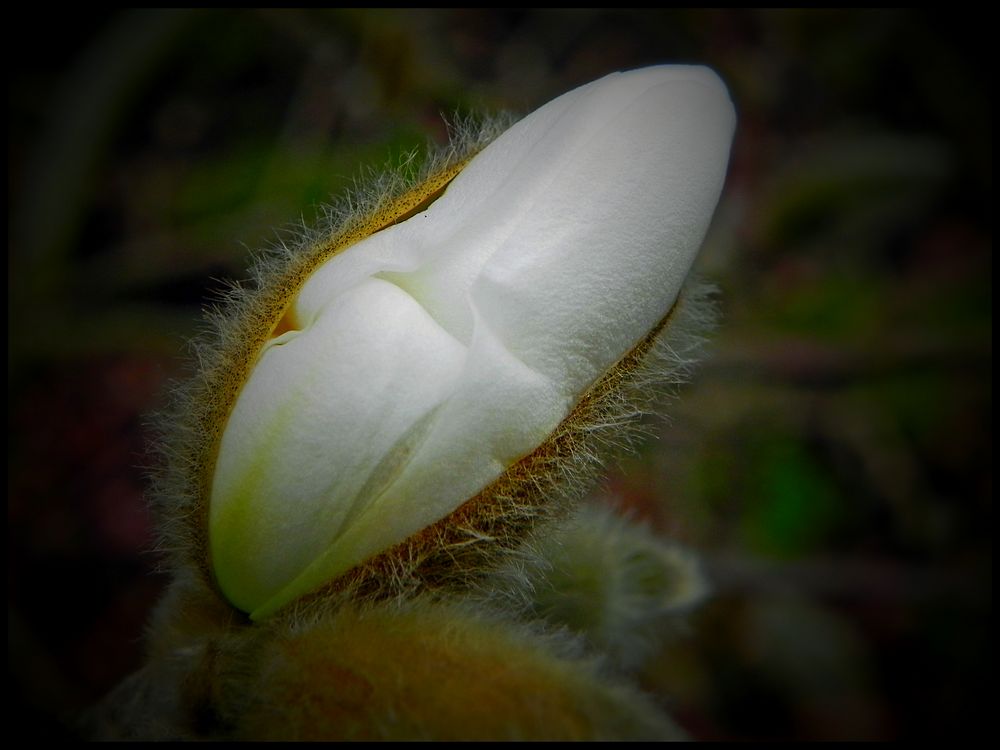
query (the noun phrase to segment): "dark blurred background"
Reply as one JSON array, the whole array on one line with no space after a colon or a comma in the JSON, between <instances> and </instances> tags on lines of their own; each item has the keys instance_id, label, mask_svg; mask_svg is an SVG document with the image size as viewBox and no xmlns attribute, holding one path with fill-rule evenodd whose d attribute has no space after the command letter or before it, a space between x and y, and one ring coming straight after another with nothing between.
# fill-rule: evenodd
<instances>
[{"instance_id":1,"label":"dark blurred background","mask_svg":"<svg viewBox=\"0 0 1000 750\"><path fill-rule=\"evenodd\" d=\"M183 346L223 278L244 278L250 250L273 240L273 228L316 216L317 205L348 186L359 170L446 135L440 113L507 108L524 114L554 96L611 71L661 62L703 62L728 82L740 117L727 188L702 257L701 272L722 289L723 322L708 358L655 440L611 476L605 488L666 534L701 552L716 594L642 673L642 681L697 739L848 739L953 738L984 728L991 669L991 291L992 123L985 23L963 13L898 11L131 11L94 13L9 40L8 666L13 736L72 737L72 717L138 666L142 626L163 587L144 504L145 414L158 405L165 382L182 374Z\"/></svg>"}]
</instances>

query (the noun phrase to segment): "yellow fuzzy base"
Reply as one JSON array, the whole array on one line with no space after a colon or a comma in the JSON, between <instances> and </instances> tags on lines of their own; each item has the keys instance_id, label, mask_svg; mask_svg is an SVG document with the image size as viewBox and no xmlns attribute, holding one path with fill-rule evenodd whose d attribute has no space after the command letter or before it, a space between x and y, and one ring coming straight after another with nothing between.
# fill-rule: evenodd
<instances>
[{"instance_id":1,"label":"yellow fuzzy base","mask_svg":"<svg viewBox=\"0 0 1000 750\"><path fill-rule=\"evenodd\" d=\"M160 612L147 665L118 688L89 716L89 733L97 739L267 740L272 741L325 740L684 740L684 734L653 701L605 669L596 659L582 655L582 642L564 632L555 634L494 614L473 603L425 598L365 605L349 602L308 622L277 621L261 625L235 623L194 588L177 587Z\"/></svg>"}]
</instances>

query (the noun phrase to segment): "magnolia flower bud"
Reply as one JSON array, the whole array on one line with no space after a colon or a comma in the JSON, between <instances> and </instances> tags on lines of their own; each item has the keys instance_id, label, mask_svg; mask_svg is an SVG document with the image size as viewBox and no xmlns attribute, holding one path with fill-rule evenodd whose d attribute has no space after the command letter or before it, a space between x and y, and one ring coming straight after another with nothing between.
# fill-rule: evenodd
<instances>
[{"instance_id":1,"label":"magnolia flower bud","mask_svg":"<svg viewBox=\"0 0 1000 750\"><path fill-rule=\"evenodd\" d=\"M259 341L214 364L211 389L233 395L201 408L198 429L209 435L185 459L201 473L189 493L207 499L207 549L213 578L228 601L258 620L402 542L426 535L426 531L512 475L526 488L540 483L523 468L626 359L639 355L670 314L709 224L723 184L735 119L725 87L713 72L703 67L662 66L615 74L568 92L512 126L467 162L453 159L387 210L337 239L312 242L304 260L265 272L264 292L223 335ZM481 525L462 517L471 537L495 533L498 523ZM530 490L494 492L506 503Z\"/></svg>"}]
</instances>

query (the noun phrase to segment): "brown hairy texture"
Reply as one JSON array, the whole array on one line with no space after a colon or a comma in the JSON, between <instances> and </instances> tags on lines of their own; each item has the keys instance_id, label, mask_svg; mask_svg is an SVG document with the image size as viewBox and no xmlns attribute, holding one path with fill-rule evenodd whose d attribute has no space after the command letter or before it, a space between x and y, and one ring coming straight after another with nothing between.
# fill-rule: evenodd
<instances>
[{"instance_id":1,"label":"brown hairy texture","mask_svg":"<svg viewBox=\"0 0 1000 750\"><path fill-rule=\"evenodd\" d=\"M425 589L449 591L469 588L514 551L531 554L523 542L549 522L564 516L598 477L606 461L630 447L645 430L640 418L655 407L659 394L685 381L713 316L709 287L690 283L662 321L589 388L549 438L452 513L400 543L366 561L317 590L281 608L280 615L296 619L352 599L379 600L406 597ZM207 312L209 328L193 344L194 376L175 387L171 408L157 420L161 469L154 476L152 495L160 522L161 548L169 553L174 575L195 575L221 599L212 574L208 535L208 507L216 455L230 412L267 339L297 324L287 312L303 283L321 263L376 231L407 218L434 200L474 154L505 130L511 120L499 119L475 127L461 123L450 146L430 155L420 172L389 171L327 211L325 221L315 230L302 229L293 248L284 242L257 258L252 270L254 288L236 285L224 296L222 308Z\"/></svg>"},{"instance_id":2,"label":"brown hairy texture","mask_svg":"<svg viewBox=\"0 0 1000 750\"><path fill-rule=\"evenodd\" d=\"M253 625L236 623L218 613L166 601L157 623L163 642L152 651L145 667L128 678L87 717L87 734L98 740L562 740L686 739L683 733L654 701L604 667L601 661L585 654L578 640L564 632L548 632L536 625L513 620L477 604L422 595L402 602L344 602L340 607L294 623L277 618ZM188 606L208 592L177 592Z\"/></svg>"},{"instance_id":3,"label":"brown hairy texture","mask_svg":"<svg viewBox=\"0 0 1000 750\"><path fill-rule=\"evenodd\" d=\"M413 169L414 153L407 156L400 165L369 174L335 205L323 208L324 217L315 228L293 227L273 246L255 257L249 286L235 283L222 295L218 305L206 311L206 327L190 345L189 379L173 385L167 408L152 418L153 450L160 458L153 472L150 495L160 534L158 549L167 554L167 564L175 574L192 568L214 589L207 530L209 496L218 447L233 406L265 343L284 327L296 324L286 313L305 280L323 262L371 234L406 219L433 201L469 160L511 124L509 117L479 123L457 122L450 145L430 152L421 169Z\"/></svg>"},{"instance_id":4,"label":"brown hairy texture","mask_svg":"<svg viewBox=\"0 0 1000 750\"><path fill-rule=\"evenodd\" d=\"M598 663L575 652L573 641L543 635L524 625L491 617L454 602L432 601L419 597L404 604L347 605L313 622L284 630L259 653L258 672L245 687L248 699L234 716L233 736L240 739L282 741L311 740L432 740L443 741L516 740L684 739L684 735L651 700L599 668Z\"/></svg>"}]
</instances>

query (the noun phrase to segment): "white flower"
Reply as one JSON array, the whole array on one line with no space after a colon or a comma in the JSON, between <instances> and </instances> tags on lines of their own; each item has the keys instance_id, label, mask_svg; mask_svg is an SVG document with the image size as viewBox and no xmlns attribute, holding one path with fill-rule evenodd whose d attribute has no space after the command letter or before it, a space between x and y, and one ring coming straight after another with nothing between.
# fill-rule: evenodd
<instances>
[{"instance_id":1,"label":"white flower","mask_svg":"<svg viewBox=\"0 0 1000 750\"><path fill-rule=\"evenodd\" d=\"M328 260L304 282L290 310L293 328L268 342L242 388L221 440L211 486L209 528L212 563L219 586L232 603L258 618L299 597L446 516L545 440L591 385L647 335L671 309L703 239L723 184L736 117L724 84L704 67L663 66L610 75L559 97L512 126L470 162L427 210L370 236Z\"/></svg>"}]
</instances>

